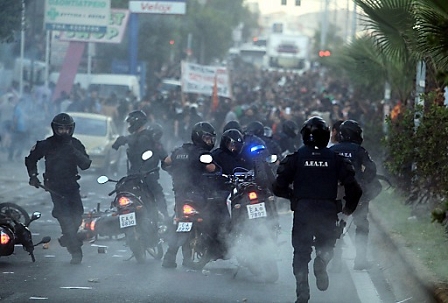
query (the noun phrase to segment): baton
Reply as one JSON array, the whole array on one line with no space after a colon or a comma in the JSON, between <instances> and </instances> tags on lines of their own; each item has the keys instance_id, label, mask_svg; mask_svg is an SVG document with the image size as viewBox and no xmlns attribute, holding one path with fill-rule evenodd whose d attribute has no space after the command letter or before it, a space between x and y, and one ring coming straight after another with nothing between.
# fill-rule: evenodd
<instances>
[{"instance_id":1,"label":"baton","mask_svg":"<svg viewBox=\"0 0 448 303\"><path fill-rule=\"evenodd\" d=\"M53 190L52 190L45 186L41 184L39 184L39 187L43 188L44 190L56 195L62 198L66 198L63 195Z\"/></svg>"}]
</instances>

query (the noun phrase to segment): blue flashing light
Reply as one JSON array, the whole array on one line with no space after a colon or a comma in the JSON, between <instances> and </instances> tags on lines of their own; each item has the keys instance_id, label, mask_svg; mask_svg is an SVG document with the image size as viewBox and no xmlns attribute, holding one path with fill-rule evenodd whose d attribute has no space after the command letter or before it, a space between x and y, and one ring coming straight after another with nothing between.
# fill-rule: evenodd
<instances>
[{"instance_id":1,"label":"blue flashing light","mask_svg":"<svg viewBox=\"0 0 448 303\"><path fill-rule=\"evenodd\" d=\"M263 145L257 145L250 148L250 150L251 153L257 152L263 150L264 150L267 148Z\"/></svg>"}]
</instances>

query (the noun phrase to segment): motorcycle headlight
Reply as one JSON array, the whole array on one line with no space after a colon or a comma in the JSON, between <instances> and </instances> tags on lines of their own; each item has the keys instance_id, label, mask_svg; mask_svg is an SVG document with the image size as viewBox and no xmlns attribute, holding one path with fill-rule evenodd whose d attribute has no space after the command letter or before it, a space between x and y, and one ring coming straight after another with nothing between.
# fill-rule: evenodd
<instances>
[{"instance_id":1,"label":"motorcycle headlight","mask_svg":"<svg viewBox=\"0 0 448 303\"><path fill-rule=\"evenodd\" d=\"M187 216L190 215L198 214L199 212L192 206L188 204L184 204L183 207L183 214Z\"/></svg>"},{"instance_id":2,"label":"motorcycle headlight","mask_svg":"<svg viewBox=\"0 0 448 303\"><path fill-rule=\"evenodd\" d=\"M11 238L10 237L7 233L5 233L2 231L0 231L0 244L4 245L10 242Z\"/></svg>"}]
</instances>

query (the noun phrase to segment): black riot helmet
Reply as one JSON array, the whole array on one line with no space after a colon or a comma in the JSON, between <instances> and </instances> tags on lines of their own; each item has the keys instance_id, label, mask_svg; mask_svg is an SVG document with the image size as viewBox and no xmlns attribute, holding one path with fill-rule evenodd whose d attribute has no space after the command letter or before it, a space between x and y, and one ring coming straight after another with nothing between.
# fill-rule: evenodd
<instances>
[{"instance_id":1,"label":"black riot helmet","mask_svg":"<svg viewBox=\"0 0 448 303\"><path fill-rule=\"evenodd\" d=\"M220 144L220 148L225 149L234 154L234 155L238 155L241 153L243 146L244 142L244 138L242 134L239 130L235 129L229 129L224 132L221 137Z\"/></svg>"},{"instance_id":2,"label":"black riot helmet","mask_svg":"<svg viewBox=\"0 0 448 303\"><path fill-rule=\"evenodd\" d=\"M69 115L65 113L60 113L54 117L51 123L51 126L54 136L59 139L64 140L69 140L72 136L74 132L75 127L75 123L72 117Z\"/></svg>"},{"instance_id":3,"label":"black riot helmet","mask_svg":"<svg viewBox=\"0 0 448 303\"><path fill-rule=\"evenodd\" d=\"M286 134L288 137L293 138L297 137L299 133L299 128L297 124L294 121L290 120L286 120L282 125L282 132Z\"/></svg>"},{"instance_id":4,"label":"black riot helmet","mask_svg":"<svg viewBox=\"0 0 448 303\"><path fill-rule=\"evenodd\" d=\"M362 144L363 140L362 129L356 121L352 120L346 120L341 124L339 129L340 141L343 142L350 142L358 144Z\"/></svg>"},{"instance_id":5,"label":"black riot helmet","mask_svg":"<svg viewBox=\"0 0 448 303\"><path fill-rule=\"evenodd\" d=\"M232 120L225 124L225 126L223 128L223 132L224 132L230 129L235 129L241 132L242 132L242 128L239 122L235 120Z\"/></svg>"},{"instance_id":6,"label":"black riot helmet","mask_svg":"<svg viewBox=\"0 0 448 303\"><path fill-rule=\"evenodd\" d=\"M126 119L126 121L128 124L128 131L132 134L136 132L139 129L146 124L148 120L146 114L142 111L140 110L136 110L129 113Z\"/></svg>"},{"instance_id":7,"label":"black riot helmet","mask_svg":"<svg viewBox=\"0 0 448 303\"><path fill-rule=\"evenodd\" d=\"M301 130L302 139L304 144L308 146L315 147L320 149L326 147L329 141L330 137L330 130L326 122L321 117L315 116L308 119L304 124Z\"/></svg>"},{"instance_id":8,"label":"black riot helmet","mask_svg":"<svg viewBox=\"0 0 448 303\"><path fill-rule=\"evenodd\" d=\"M214 146L216 137L216 133L214 128L210 123L206 122L197 122L193 127L191 135L191 138L194 144L198 146L202 147L210 151Z\"/></svg>"},{"instance_id":9,"label":"black riot helmet","mask_svg":"<svg viewBox=\"0 0 448 303\"><path fill-rule=\"evenodd\" d=\"M260 137L263 136L264 132L264 127L262 123L258 121L254 121L252 122L251 122L247 125L245 133L253 135Z\"/></svg>"},{"instance_id":10,"label":"black riot helmet","mask_svg":"<svg viewBox=\"0 0 448 303\"><path fill-rule=\"evenodd\" d=\"M161 125L157 123L152 123L149 127L149 131L152 138L155 142L159 141L163 135L163 129Z\"/></svg>"}]
</instances>

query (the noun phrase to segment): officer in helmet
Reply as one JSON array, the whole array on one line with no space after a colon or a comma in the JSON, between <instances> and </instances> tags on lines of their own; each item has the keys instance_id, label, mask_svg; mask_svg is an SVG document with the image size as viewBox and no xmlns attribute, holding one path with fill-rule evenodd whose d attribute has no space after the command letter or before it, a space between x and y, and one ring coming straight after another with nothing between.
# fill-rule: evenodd
<instances>
[{"instance_id":1,"label":"officer in helmet","mask_svg":"<svg viewBox=\"0 0 448 303\"><path fill-rule=\"evenodd\" d=\"M241 159L240 156L244 143L244 139L243 135L239 130L235 129L228 129L222 134L219 147L213 150L212 154L214 161L220 167L222 174L232 174L235 167L243 167L244 164Z\"/></svg>"},{"instance_id":2,"label":"officer in helmet","mask_svg":"<svg viewBox=\"0 0 448 303\"><path fill-rule=\"evenodd\" d=\"M226 178L220 178L219 176L215 183L209 182L210 186L216 185L215 186L216 197L220 197L213 204L213 223L214 227L211 234L216 241L217 247L215 250L216 254L215 258L225 258L227 252L227 248L225 244L226 237L230 229L230 216L227 207L227 198L230 194L231 186ZM222 174L230 175L234 173L234 169L243 167L244 163L240 156L244 143L243 133L236 129L227 129L221 136L219 148L212 150L213 162L218 168L219 175Z\"/></svg>"},{"instance_id":3,"label":"officer in helmet","mask_svg":"<svg viewBox=\"0 0 448 303\"><path fill-rule=\"evenodd\" d=\"M296 281L296 292L297 298L296 303L308 302L310 295L308 280L308 264L311 259L312 247L315 246L316 254L313 265L313 269L318 290L324 291L329 287L329 280L326 270L327 265L333 255L333 249L336 239L336 226L339 210L336 201L339 181L345 188L345 206L341 211L348 216L355 210L362 193L361 187L356 180L353 166L350 160L337 154L326 147L330 137L330 131L325 121L320 117L315 116L307 120L302 127L301 132L304 145L293 154L287 156L281 163L277 171L278 175L273 185L274 194L291 200L291 208L294 212L292 235L292 244L294 249L293 260L293 271Z\"/></svg>"},{"instance_id":4,"label":"officer in helmet","mask_svg":"<svg viewBox=\"0 0 448 303\"><path fill-rule=\"evenodd\" d=\"M62 247L66 247L72 258L70 264L79 264L82 260L82 238L76 234L82 222L82 217L84 209L80 195L80 191L78 169L85 170L90 167L91 161L86 151L84 145L76 138L72 136L75 128L75 123L72 117L65 113L60 113L54 117L51 123L53 135L42 141L38 141L32 148L29 154L25 159L25 164L30 178L29 184L37 188L42 187L38 175L37 163L40 159L45 158L45 170L43 177L45 187L50 192L53 203L52 215L57 219L61 227L62 235L58 240Z\"/></svg>"},{"instance_id":5,"label":"officer in helmet","mask_svg":"<svg viewBox=\"0 0 448 303\"><path fill-rule=\"evenodd\" d=\"M282 125L281 131L276 137L277 142L281 149L283 156L294 152L298 149L299 145L299 126L294 121L290 120L285 120Z\"/></svg>"},{"instance_id":6,"label":"officer in helmet","mask_svg":"<svg viewBox=\"0 0 448 303\"><path fill-rule=\"evenodd\" d=\"M242 158L245 163L245 168L250 169L254 169L255 161L257 159L266 159L270 154L267 148L266 143L260 138L264 133L264 128L263 124L259 121L254 121L249 123L246 127L244 131L244 144L243 149L241 153Z\"/></svg>"},{"instance_id":7,"label":"officer in helmet","mask_svg":"<svg viewBox=\"0 0 448 303\"><path fill-rule=\"evenodd\" d=\"M269 126L264 126L264 133L259 137L266 143L268 151L272 155L276 155L278 160L280 160L282 153L281 147L280 146L273 138L273 133L272 128L268 127Z\"/></svg>"},{"instance_id":8,"label":"officer in helmet","mask_svg":"<svg viewBox=\"0 0 448 303\"><path fill-rule=\"evenodd\" d=\"M191 142L185 143L180 147L175 149L170 156L168 156L162 164L162 168L171 175L175 200L175 212L181 211L182 203L186 200L192 200L199 204L205 205L207 198L208 185L209 179L203 174L214 172L217 167L212 163L204 163L200 161L200 157L204 155L211 155L211 151L215 145L216 133L214 128L210 123L201 121L195 124L192 129L191 136ZM164 256L162 264L163 268L177 268L176 257L179 247L177 243L177 236L174 227L171 231L171 236L168 240L168 248ZM187 267L191 267L191 257L187 248L183 252L183 266Z\"/></svg>"},{"instance_id":9,"label":"officer in helmet","mask_svg":"<svg viewBox=\"0 0 448 303\"><path fill-rule=\"evenodd\" d=\"M140 110L130 112L126 119L130 135L118 137L112 146L116 151L121 146L128 144L127 152L128 164L128 174L146 173L144 181L145 181L148 191L153 194L158 209L165 219L168 219L167 205L163 189L159 182L159 165L168 155L160 141L163 132L161 126L152 125L149 129L146 126L148 120L146 114ZM147 160L142 160L142 154L149 150L153 151L153 156Z\"/></svg>"},{"instance_id":10,"label":"officer in helmet","mask_svg":"<svg viewBox=\"0 0 448 303\"><path fill-rule=\"evenodd\" d=\"M375 179L377 171L376 165L365 148L361 146L363 140L362 129L356 121L352 120L347 120L340 125L339 132L339 138L340 142L331 147L332 150L350 159L354 166L355 170L355 176L363 190L363 195L359 203L357 210L353 215L353 221L356 226L355 238L356 256L354 262L354 270L360 270L367 269L371 266L367 259L367 248L369 228L368 214L369 202L373 197L369 197L369 186Z\"/></svg>"}]
</instances>

